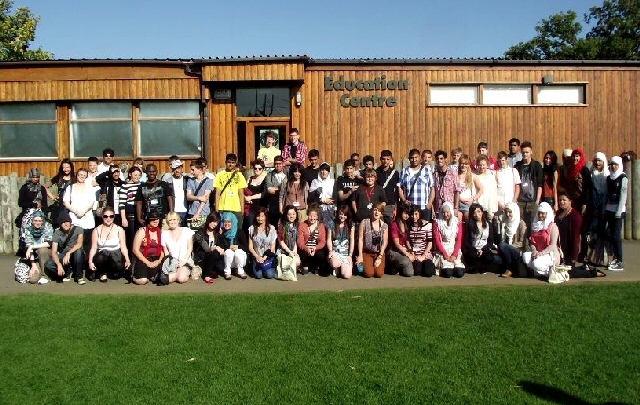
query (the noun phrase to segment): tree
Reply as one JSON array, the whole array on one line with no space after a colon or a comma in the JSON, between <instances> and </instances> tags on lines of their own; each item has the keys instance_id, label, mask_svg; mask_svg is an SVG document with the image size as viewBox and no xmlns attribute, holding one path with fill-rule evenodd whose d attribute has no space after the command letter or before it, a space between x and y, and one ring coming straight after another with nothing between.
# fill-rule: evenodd
<instances>
[{"instance_id":1,"label":"tree","mask_svg":"<svg viewBox=\"0 0 640 405\"><path fill-rule=\"evenodd\" d=\"M509 48L505 54L506 59L556 59L573 60L612 59L622 59L627 60L640 58L640 0L605 0L601 7L591 7L588 14L583 15L584 21L588 24L593 23L593 28L584 36L579 36L583 29L576 12L571 10L552 15L547 19L543 19L535 28L537 35L529 41L519 43Z\"/></svg>"},{"instance_id":2,"label":"tree","mask_svg":"<svg viewBox=\"0 0 640 405\"><path fill-rule=\"evenodd\" d=\"M9 13L13 5L13 0L0 0L0 60L4 61L17 60L44 60L54 58L52 54L40 48L33 50L29 48L30 43L34 40L36 27L40 19L33 15L29 9L25 7L18 7L13 14Z\"/></svg>"}]
</instances>

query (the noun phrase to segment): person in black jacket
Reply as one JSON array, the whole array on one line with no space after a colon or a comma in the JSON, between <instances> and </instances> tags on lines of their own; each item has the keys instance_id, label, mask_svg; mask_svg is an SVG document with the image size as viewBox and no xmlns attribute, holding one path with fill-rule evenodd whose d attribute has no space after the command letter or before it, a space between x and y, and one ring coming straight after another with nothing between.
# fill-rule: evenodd
<instances>
[{"instance_id":1,"label":"person in black jacket","mask_svg":"<svg viewBox=\"0 0 640 405\"><path fill-rule=\"evenodd\" d=\"M115 216L114 223L122 227L122 222L120 212L117 208L119 205L119 189L123 184L124 182L121 178L122 175L117 165L111 165L109 169L100 174L95 178L96 184L100 186L100 195L106 195L106 202L104 202L104 206L115 207Z\"/></svg>"},{"instance_id":2,"label":"person in black jacket","mask_svg":"<svg viewBox=\"0 0 640 405\"><path fill-rule=\"evenodd\" d=\"M48 206L46 189L40 183L41 172L36 168L32 168L27 175L28 181L20 188L19 192L18 205L23 209L16 219L15 223L18 228L20 228L22 224L22 219L27 211L32 208L39 209L46 213Z\"/></svg>"},{"instance_id":3,"label":"person in black jacket","mask_svg":"<svg viewBox=\"0 0 640 405\"><path fill-rule=\"evenodd\" d=\"M533 151L531 142L525 141L521 145L522 160L516 163L515 167L518 171L521 179L520 190L517 203L520 209L521 217L527 226L527 242L533 223L537 217L538 206L542 198L543 176L543 172L542 165L537 161L533 160Z\"/></svg>"},{"instance_id":4,"label":"person in black jacket","mask_svg":"<svg viewBox=\"0 0 640 405\"><path fill-rule=\"evenodd\" d=\"M494 248L494 230L488 219L488 214L485 212L480 204L475 203L470 206L470 218L468 223L463 246L463 256L469 273L476 272L482 274L489 272L497 273L502 262L501 258L491 250Z\"/></svg>"},{"instance_id":5,"label":"person in black jacket","mask_svg":"<svg viewBox=\"0 0 640 405\"><path fill-rule=\"evenodd\" d=\"M229 241L219 232L220 216L214 212L208 215L204 224L194 235L193 251L194 263L202 268L202 275L206 283L210 284L214 283L218 276L223 274L225 265L224 260L224 252L231 247Z\"/></svg>"}]
</instances>

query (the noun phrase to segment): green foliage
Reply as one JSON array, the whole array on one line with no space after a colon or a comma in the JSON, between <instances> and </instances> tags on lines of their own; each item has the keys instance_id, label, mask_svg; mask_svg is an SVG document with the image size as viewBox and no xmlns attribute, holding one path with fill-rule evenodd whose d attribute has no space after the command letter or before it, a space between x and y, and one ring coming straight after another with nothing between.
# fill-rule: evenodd
<instances>
[{"instance_id":1,"label":"green foliage","mask_svg":"<svg viewBox=\"0 0 640 405\"><path fill-rule=\"evenodd\" d=\"M176 294L67 296L54 294L27 294L0 297L0 374L8 376L0 387L2 404L157 404L459 404L636 403L640 395L640 352L637 341L640 318L640 283L596 283L554 286L474 287L280 294Z\"/></svg>"},{"instance_id":2,"label":"green foliage","mask_svg":"<svg viewBox=\"0 0 640 405\"><path fill-rule=\"evenodd\" d=\"M547 19L543 19L535 28L537 35L529 41L521 42L509 48L505 54L506 59L531 60L634 60L640 58L640 0L605 0L601 7L595 6L590 8L589 13L584 15L583 21L594 26L585 36L580 36L583 27L576 12L571 10L552 15Z\"/></svg>"},{"instance_id":3,"label":"green foliage","mask_svg":"<svg viewBox=\"0 0 640 405\"><path fill-rule=\"evenodd\" d=\"M0 61L25 60L44 60L53 58L53 54L46 51L41 48L35 49L29 49L29 45L34 39L37 25L39 18L33 15L29 9L25 7L19 7L11 14L11 9L13 5L13 0L0 0Z\"/></svg>"}]
</instances>

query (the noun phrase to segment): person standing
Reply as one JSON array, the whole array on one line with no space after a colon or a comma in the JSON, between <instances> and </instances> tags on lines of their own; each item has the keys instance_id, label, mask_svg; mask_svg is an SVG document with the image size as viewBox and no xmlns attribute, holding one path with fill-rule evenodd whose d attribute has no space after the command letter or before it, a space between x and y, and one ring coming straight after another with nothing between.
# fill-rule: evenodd
<instances>
[{"instance_id":1,"label":"person standing","mask_svg":"<svg viewBox=\"0 0 640 405\"><path fill-rule=\"evenodd\" d=\"M413 148L409 153L409 160L410 166L404 169L400 177L400 184L399 197L401 202L406 205L411 205L418 206L423 212L422 218L431 218L434 198L435 198L433 177L430 168L421 164L421 156L419 150Z\"/></svg>"},{"instance_id":2,"label":"person standing","mask_svg":"<svg viewBox=\"0 0 640 405\"><path fill-rule=\"evenodd\" d=\"M352 209L356 214L355 222L356 226L365 219L372 217L372 210L375 204L381 202L386 203L386 198L383 188L376 183L377 172L373 169L366 169L364 176L364 183L356 192L351 203L352 205Z\"/></svg>"},{"instance_id":3,"label":"person standing","mask_svg":"<svg viewBox=\"0 0 640 405\"><path fill-rule=\"evenodd\" d=\"M311 164L304 169L304 178L308 185L311 186L312 181L318 178L320 170L320 160L319 156L320 154L317 149L313 149L308 152L308 158L310 163Z\"/></svg>"},{"instance_id":4,"label":"person standing","mask_svg":"<svg viewBox=\"0 0 640 405\"><path fill-rule=\"evenodd\" d=\"M178 159L171 162L170 166L172 170L171 176L169 177L169 181L165 181L171 186L174 199L174 207L173 211L179 215L180 221L180 227L185 227L187 224L187 208L188 204L187 199L187 189L189 178L184 175L184 163L179 159Z\"/></svg>"},{"instance_id":5,"label":"person standing","mask_svg":"<svg viewBox=\"0 0 640 405\"><path fill-rule=\"evenodd\" d=\"M214 185L216 196L216 211L221 214L228 213L232 214L237 219L236 223L237 229L242 229L243 220L244 196L244 189L248 186L244 175L237 170L237 155L230 153L225 157L225 170L217 174Z\"/></svg>"},{"instance_id":6,"label":"person standing","mask_svg":"<svg viewBox=\"0 0 640 405\"><path fill-rule=\"evenodd\" d=\"M522 160L523 157L521 151L521 141L517 138L511 138L509 141L509 148L508 161L509 167L514 168L516 163Z\"/></svg>"},{"instance_id":7,"label":"person standing","mask_svg":"<svg viewBox=\"0 0 640 405\"><path fill-rule=\"evenodd\" d=\"M122 219L120 213L117 209L119 205L119 191L124 183L121 178L121 173L117 165L112 165L110 169L101 173L96 177L96 181L101 190L101 195L106 195L105 206L113 207L116 210L115 215L115 224L120 225L122 224Z\"/></svg>"},{"instance_id":8,"label":"person standing","mask_svg":"<svg viewBox=\"0 0 640 405\"><path fill-rule=\"evenodd\" d=\"M190 167L192 176L188 181L186 194L188 211L187 216L188 220L195 224L203 223L211 212L210 199L210 195L213 191L213 180L209 179L205 174L206 167L199 159L191 163Z\"/></svg>"},{"instance_id":9,"label":"person standing","mask_svg":"<svg viewBox=\"0 0 640 405\"><path fill-rule=\"evenodd\" d=\"M334 200L337 204L337 206L346 205L352 210L351 200L352 201L355 193L358 189L361 183L360 179L356 178L356 164L351 158L345 161L343 166L344 170L344 174L337 179L335 183L335 195ZM355 217L355 212L351 211L352 217Z\"/></svg>"},{"instance_id":10,"label":"person standing","mask_svg":"<svg viewBox=\"0 0 640 405\"><path fill-rule=\"evenodd\" d=\"M102 154L103 158L103 162L100 163L97 168L98 174L101 174L110 170L111 166L112 165L113 165L115 155L114 150L110 148L107 148L103 150Z\"/></svg>"},{"instance_id":11,"label":"person standing","mask_svg":"<svg viewBox=\"0 0 640 405\"><path fill-rule=\"evenodd\" d=\"M22 219L27 211L33 208L42 210L43 212L46 211L48 206L46 189L40 183L41 172L36 168L32 168L28 174L28 181L19 189L18 204L22 210L15 223L17 227L21 227L22 223Z\"/></svg>"},{"instance_id":12,"label":"person standing","mask_svg":"<svg viewBox=\"0 0 640 405\"><path fill-rule=\"evenodd\" d=\"M523 159L514 166L520 175L521 182L520 193L517 200L520 209L521 217L527 226L527 236L529 236L534 222L537 216L538 208L542 194L543 178L543 174L542 165L533 159L533 151L531 142L526 141L521 144L521 150Z\"/></svg>"},{"instance_id":13,"label":"person standing","mask_svg":"<svg viewBox=\"0 0 640 405\"><path fill-rule=\"evenodd\" d=\"M285 145L282 151L282 155L285 167L289 168L288 167L295 163L302 165L304 165L307 154L307 147L305 143L300 140L300 136L297 128L292 128L289 135L290 137L290 142Z\"/></svg>"},{"instance_id":14,"label":"person standing","mask_svg":"<svg viewBox=\"0 0 640 405\"><path fill-rule=\"evenodd\" d=\"M154 212L162 221L167 213L173 211L174 205L174 198L171 186L165 182L159 180L157 176L158 170L156 164L148 164L146 170L148 178L147 182L141 184L137 191L135 199L136 203L136 213L138 222L142 226L146 225L145 219L150 212Z\"/></svg>"},{"instance_id":15,"label":"person standing","mask_svg":"<svg viewBox=\"0 0 640 405\"><path fill-rule=\"evenodd\" d=\"M75 175L73 163L69 158L66 158L61 161L58 172L50 181L50 183L47 188L47 195L54 202L50 208L50 217L55 229L61 225L58 219L60 214L64 209L62 202L65 190L72 182ZM55 195L50 192L49 189L55 185L58 193Z\"/></svg>"},{"instance_id":16,"label":"person standing","mask_svg":"<svg viewBox=\"0 0 640 405\"><path fill-rule=\"evenodd\" d=\"M274 166L276 156L281 156L281 151L275 146L276 138L276 134L272 131L268 131L265 136L266 146L260 148L257 155L257 159L261 159L266 167L268 172L272 171L274 169L275 165Z\"/></svg>"},{"instance_id":17,"label":"person standing","mask_svg":"<svg viewBox=\"0 0 640 405\"><path fill-rule=\"evenodd\" d=\"M393 219L398 199L398 184L400 180L400 176L398 171L394 167L392 152L389 150L382 150L380 157L380 166L376 169L377 177L376 182L383 189L387 203L385 206L384 219L387 224L390 225Z\"/></svg>"},{"instance_id":18,"label":"person standing","mask_svg":"<svg viewBox=\"0 0 640 405\"><path fill-rule=\"evenodd\" d=\"M607 195L605 207L605 216L614 258L608 267L608 270L615 271L624 271L621 233L626 211L626 204L628 188L628 179L623 171L622 158L619 156L612 156L610 163L610 174L607 180Z\"/></svg>"},{"instance_id":19,"label":"person standing","mask_svg":"<svg viewBox=\"0 0 640 405\"><path fill-rule=\"evenodd\" d=\"M265 186L267 194L267 203L269 210L269 223L274 224L279 223L280 219L280 211L279 207L280 195L280 187L287 177L284 171L284 165L282 156L276 156L274 159L274 169L268 173L265 182Z\"/></svg>"},{"instance_id":20,"label":"person standing","mask_svg":"<svg viewBox=\"0 0 640 405\"><path fill-rule=\"evenodd\" d=\"M436 213L440 214L441 208L445 202L451 203L452 207L458 207L460 190L457 173L447 164L447 153L443 150L437 150L435 153L435 158L436 170L434 176L434 214ZM457 215L457 210L454 209L453 215ZM432 215L435 217L440 215ZM427 220L431 218L423 218Z\"/></svg>"},{"instance_id":21,"label":"person standing","mask_svg":"<svg viewBox=\"0 0 640 405\"><path fill-rule=\"evenodd\" d=\"M495 173L497 188L498 209L499 213L504 211L506 204L517 201L520 190L520 184L521 182L519 174L517 170L509 165L508 156L503 150L498 155L498 162L499 168Z\"/></svg>"}]
</instances>

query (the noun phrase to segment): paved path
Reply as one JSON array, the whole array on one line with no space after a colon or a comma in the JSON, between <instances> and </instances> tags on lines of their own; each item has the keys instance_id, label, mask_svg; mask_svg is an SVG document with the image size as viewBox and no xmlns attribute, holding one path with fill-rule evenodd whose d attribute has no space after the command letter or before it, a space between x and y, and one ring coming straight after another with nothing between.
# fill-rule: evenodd
<instances>
[{"instance_id":1,"label":"paved path","mask_svg":"<svg viewBox=\"0 0 640 405\"><path fill-rule=\"evenodd\" d=\"M127 283L123 280L111 280L107 283L91 282L81 286L73 282L59 283L51 283L43 285L20 284L14 281L13 266L17 258L9 255L0 255L0 295L24 293L73 294L160 294L185 292L192 293L208 292L219 293L264 292L339 291L348 290L385 288L416 288L450 286L475 286L482 285L493 286L516 285L547 285L543 281L532 279L503 279L494 274L474 274L466 275L461 279L453 279L391 276L387 275L380 279L366 279L362 277L355 277L349 280L337 279L333 277L321 277L313 275L299 276L297 282L287 282L276 280L257 280L249 278L244 280L235 277L229 281L220 278L212 286L200 280L196 281L191 280L183 285L174 284L160 287L155 285L138 286ZM608 277L593 279L573 279L568 283L640 282L640 241L625 241L623 247L625 255L625 270L620 272L605 271Z\"/></svg>"}]
</instances>

